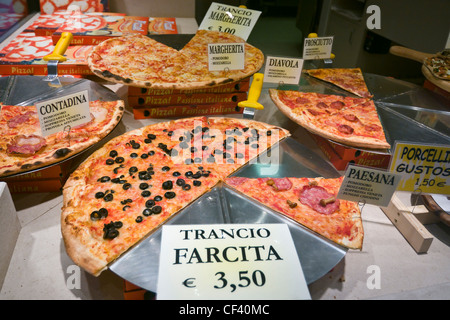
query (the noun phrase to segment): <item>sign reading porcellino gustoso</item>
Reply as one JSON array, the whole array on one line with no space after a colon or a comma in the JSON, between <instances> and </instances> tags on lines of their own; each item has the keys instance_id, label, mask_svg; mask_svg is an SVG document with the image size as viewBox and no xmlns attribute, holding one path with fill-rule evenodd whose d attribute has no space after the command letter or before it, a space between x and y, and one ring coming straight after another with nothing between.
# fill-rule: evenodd
<instances>
[{"instance_id":1,"label":"sign reading porcellino gustoso","mask_svg":"<svg viewBox=\"0 0 450 320\"><path fill-rule=\"evenodd\" d=\"M286 224L214 224L212 225L171 225L162 227L162 235L157 295L159 299L245 299L249 297L253 299L271 299L275 296L280 299L310 299L309 293L297 253L288 228Z\"/></svg>"},{"instance_id":2,"label":"sign reading porcellino gustoso","mask_svg":"<svg viewBox=\"0 0 450 320\"><path fill-rule=\"evenodd\" d=\"M36 104L36 107L40 123L41 131L43 136L47 136L85 123L91 120L89 104L88 90L83 91L60 97L51 100L47 100Z\"/></svg>"}]
</instances>

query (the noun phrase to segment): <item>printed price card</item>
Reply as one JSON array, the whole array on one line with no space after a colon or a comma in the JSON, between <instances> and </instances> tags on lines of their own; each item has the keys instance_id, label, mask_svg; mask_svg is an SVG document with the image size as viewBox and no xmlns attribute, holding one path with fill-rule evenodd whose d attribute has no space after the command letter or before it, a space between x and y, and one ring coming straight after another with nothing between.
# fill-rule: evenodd
<instances>
[{"instance_id":1,"label":"printed price card","mask_svg":"<svg viewBox=\"0 0 450 320\"><path fill-rule=\"evenodd\" d=\"M199 27L200 30L206 30L226 32L240 37L247 40L261 13L260 11L252 10L213 2L210 6L206 14Z\"/></svg>"},{"instance_id":2,"label":"printed price card","mask_svg":"<svg viewBox=\"0 0 450 320\"><path fill-rule=\"evenodd\" d=\"M401 179L401 175L376 169L357 166L353 165L349 165L345 173L344 179L338 193L337 198L351 201L362 202L375 205L382 207L387 207Z\"/></svg>"},{"instance_id":3,"label":"printed price card","mask_svg":"<svg viewBox=\"0 0 450 320\"><path fill-rule=\"evenodd\" d=\"M303 59L293 58L288 58L274 57L268 56L266 60L266 64L264 72L265 82L275 83L294 84L298 84L300 79L303 66Z\"/></svg>"},{"instance_id":4,"label":"printed price card","mask_svg":"<svg viewBox=\"0 0 450 320\"><path fill-rule=\"evenodd\" d=\"M392 172L402 174L402 178L397 190L404 191L439 194L450 194L450 169L449 165L450 161L450 147L443 145L425 145L397 142L395 148L391 161L390 170Z\"/></svg>"},{"instance_id":5,"label":"printed price card","mask_svg":"<svg viewBox=\"0 0 450 320\"><path fill-rule=\"evenodd\" d=\"M331 55L332 48L333 42L333 37L316 37L314 38L305 38L304 43L303 58L304 60L325 59L329 59Z\"/></svg>"},{"instance_id":6,"label":"printed price card","mask_svg":"<svg viewBox=\"0 0 450 320\"><path fill-rule=\"evenodd\" d=\"M245 43L216 43L214 44L208 44L208 53L209 71L237 70L241 70L245 68Z\"/></svg>"},{"instance_id":7,"label":"printed price card","mask_svg":"<svg viewBox=\"0 0 450 320\"><path fill-rule=\"evenodd\" d=\"M85 123L91 120L89 105L88 90L83 91L60 97L42 102L36 104L36 107L40 123L41 130L44 137L52 134L66 130Z\"/></svg>"},{"instance_id":8,"label":"printed price card","mask_svg":"<svg viewBox=\"0 0 450 320\"><path fill-rule=\"evenodd\" d=\"M310 299L310 295L292 238L286 224L215 224L213 225L175 225L163 226L158 281L157 298L163 300L170 299L174 300L181 299L191 300L200 299L241 299Z\"/></svg>"}]
</instances>

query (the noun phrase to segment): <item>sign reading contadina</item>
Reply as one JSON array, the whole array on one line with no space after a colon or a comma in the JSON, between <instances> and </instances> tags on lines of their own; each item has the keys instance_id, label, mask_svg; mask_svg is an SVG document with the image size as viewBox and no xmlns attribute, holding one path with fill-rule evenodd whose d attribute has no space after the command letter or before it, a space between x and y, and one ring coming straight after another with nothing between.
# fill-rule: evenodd
<instances>
[{"instance_id":1,"label":"sign reading contadina","mask_svg":"<svg viewBox=\"0 0 450 320\"><path fill-rule=\"evenodd\" d=\"M37 111L40 123L42 135L47 136L62 131L66 130L85 123L91 120L89 104L88 90L83 91L60 97L51 100L47 100L36 104Z\"/></svg>"}]
</instances>

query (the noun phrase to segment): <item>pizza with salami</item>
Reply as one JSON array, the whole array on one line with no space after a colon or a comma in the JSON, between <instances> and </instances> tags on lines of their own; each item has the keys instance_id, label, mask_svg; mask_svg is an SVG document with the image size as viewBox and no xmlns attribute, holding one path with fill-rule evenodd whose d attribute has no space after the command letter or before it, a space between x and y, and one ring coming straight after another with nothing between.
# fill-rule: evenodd
<instances>
[{"instance_id":1,"label":"pizza with salami","mask_svg":"<svg viewBox=\"0 0 450 320\"><path fill-rule=\"evenodd\" d=\"M387 142L385 134L374 103L371 99L347 97L338 95L330 95L312 92L286 91L274 89L269 89L269 93L271 98L280 111L292 120L311 132L331 140L351 146L358 147L376 149L389 149L391 145Z\"/></svg>"},{"instance_id":2,"label":"pizza with salami","mask_svg":"<svg viewBox=\"0 0 450 320\"><path fill-rule=\"evenodd\" d=\"M79 153L99 141L112 131L121 119L124 111L124 104L123 100L111 101L90 101L90 110L91 118L88 122L66 130L43 137L36 108L34 105L26 106L0 105L0 177L3 177L44 167L61 161Z\"/></svg>"},{"instance_id":3,"label":"pizza with salami","mask_svg":"<svg viewBox=\"0 0 450 320\"><path fill-rule=\"evenodd\" d=\"M287 131L281 128L252 120L228 118L216 118L196 117L157 123L134 130L112 139L86 159L70 176L63 188L63 206L61 220L62 233L67 252L74 262L93 275L98 275L123 253L155 230L171 217L258 155L289 135Z\"/></svg>"},{"instance_id":4,"label":"pizza with salami","mask_svg":"<svg viewBox=\"0 0 450 320\"><path fill-rule=\"evenodd\" d=\"M343 177L331 179L320 178L296 178L292 177L274 178L259 178L232 177L225 179L225 183L249 197L276 211L328 239L342 246L352 249L362 249L364 234L360 210L357 203L336 198L343 179Z\"/></svg>"},{"instance_id":5,"label":"pizza with salami","mask_svg":"<svg viewBox=\"0 0 450 320\"><path fill-rule=\"evenodd\" d=\"M180 50L174 49L144 35L132 34L107 40L94 47L88 56L88 65L93 72L100 77L109 81L140 87L148 87L162 89L193 89L209 87L239 80L249 77L260 69L264 62L263 53L255 47L245 42L242 38L223 32L203 30L198 30L192 39ZM208 46L212 43L221 43L225 44L238 43L245 43L245 65L243 70L229 70L225 67L223 71L209 71L208 64Z\"/></svg>"},{"instance_id":6,"label":"pizza with salami","mask_svg":"<svg viewBox=\"0 0 450 320\"><path fill-rule=\"evenodd\" d=\"M321 69L314 69L304 70L307 74L313 77L332 84L360 97L367 98L371 98L372 96L368 89L363 76L362 72L360 68L325 68Z\"/></svg>"}]
</instances>

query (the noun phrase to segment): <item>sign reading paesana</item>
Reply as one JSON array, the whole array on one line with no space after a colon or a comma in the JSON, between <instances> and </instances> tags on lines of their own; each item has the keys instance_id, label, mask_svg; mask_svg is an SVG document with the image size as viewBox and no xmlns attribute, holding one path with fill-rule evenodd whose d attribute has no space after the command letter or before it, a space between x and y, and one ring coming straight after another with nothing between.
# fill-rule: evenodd
<instances>
[{"instance_id":1,"label":"sign reading paesana","mask_svg":"<svg viewBox=\"0 0 450 320\"><path fill-rule=\"evenodd\" d=\"M362 202L375 205L382 207L387 207L401 179L401 175L371 168L361 167L353 165L348 165L344 178L337 197L341 199L352 201Z\"/></svg>"},{"instance_id":2,"label":"sign reading paesana","mask_svg":"<svg viewBox=\"0 0 450 320\"><path fill-rule=\"evenodd\" d=\"M264 72L265 82L275 83L294 84L298 84L300 79L303 66L303 59L293 58L276 57L268 56L266 60L265 70Z\"/></svg>"},{"instance_id":3,"label":"sign reading paesana","mask_svg":"<svg viewBox=\"0 0 450 320\"><path fill-rule=\"evenodd\" d=\"M213 44L208 44L208 55L209 71L240 70L245 68L245 43L215 43Z\"/></svg>"},{"instance_id":4,"label":"sign reading paesana","mask_svg":"<svg viewBox=\"0 0 450 320\"><path fill-rule=\"evenodd\" d=\"M213 2L210 6L203 20L199 27L200 30L207 30L225 32L235 35L247 40L261 13L260 11L252 10L244 8L227 5Z\"/></svg>"},{"instance_id":5,"label":"sign reading paesana","mask_svg":"<svg viewBox=\"0 0 450 320\"><path fill-rule=\"evenodd\" d=\"M329 37L325 37L305 38L304 42L303 57L304 60L325 59L329 59L331 55L332 48L333 42L333 36Z\"/></svg>"},{"instance_id":6,"label":"sign reading paesana","mask_svg":"<svg viewBox=\"0 0 450 320\"><path fill-rule=\"evenodd\" d=\"M91 120L89 105L88 90L83 91L60 97L42 102L36 104L37 111L40 123L41 131L43 136L47 136L58 132L66 130L85 123Z\"/></svg>"},{"instance_id":7,"label":"sign reading paesana","mask_svg":"<svg viewBox=\"0 0 450 320\"><path fill-rule=\"evenodd\" d=\"M163 226L162 233L157 294L158 299L183 299L187 300L198 299L257 299L310 299L309 293L300 262L287 225L281 224L215 224L213 225L171 225Z\"/></svg>"},{"instance_id":8,"label":"sign reading paesana","mask_svg":"<svg viewBox=\"0 0 450 320\"><path fill-rule=\"evenodd\" d=\"M396 142L395 149L391 160L390 171L401 174L403 178L398 187L399 191L411 191L409 192L419 191L423 193L444 194L450 194L450 147L443 145L425 145Z\"/></svg>"}]
</instances>

